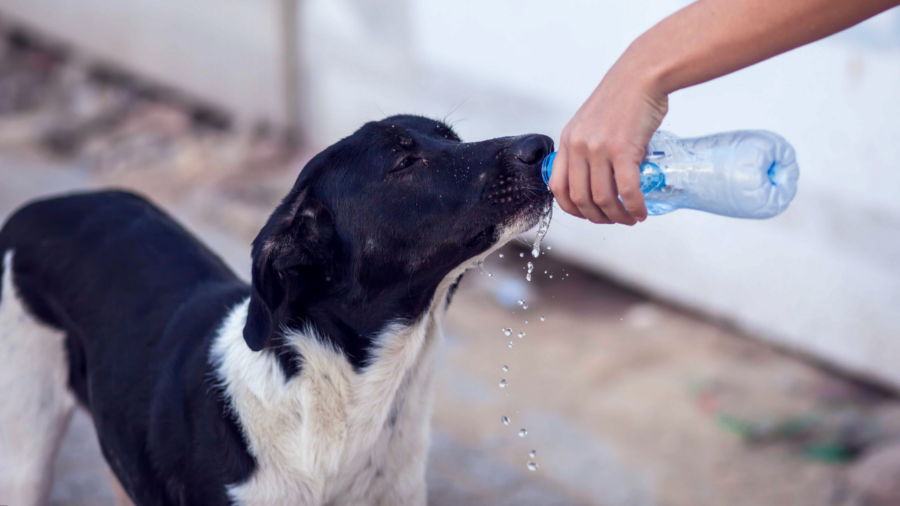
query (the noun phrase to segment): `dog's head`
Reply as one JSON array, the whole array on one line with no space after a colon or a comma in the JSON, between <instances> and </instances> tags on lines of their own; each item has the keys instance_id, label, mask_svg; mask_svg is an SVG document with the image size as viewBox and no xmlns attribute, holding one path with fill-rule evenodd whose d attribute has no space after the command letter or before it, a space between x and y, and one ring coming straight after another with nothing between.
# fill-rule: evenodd
<instances>
[{"instance_id":1,"label":"dog's head","mask_svg":"<svg viewBox=\"0 0 900 506\"><path fill-rule=\"evenodd\" d=\"M549 208L552 196L541 179L540 162L554 147L546 136L532 135L464 144L446 124L417 116L396 116L368 124L314 157L302 171L290 193L276 209L253 243L252 292L244 336L251 350L262 350L284 328L301 328L309 324L344 350L356 366L363 364L370 339L387 324L398 320L410 322L420 318L430 305L440 282L454 271L533 226Z\"/></svg>"}]
</instances>

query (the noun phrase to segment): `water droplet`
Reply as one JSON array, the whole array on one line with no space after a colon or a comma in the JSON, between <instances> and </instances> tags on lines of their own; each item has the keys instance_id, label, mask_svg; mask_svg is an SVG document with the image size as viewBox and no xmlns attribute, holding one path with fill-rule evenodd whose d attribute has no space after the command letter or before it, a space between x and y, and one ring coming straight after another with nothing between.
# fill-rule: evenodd
<instances>
[{"instance_id":1,"label":"water droplet","mask_svg":"<svg viewBox=\"0 0 900 506\"><path fill-rule=\"evenodd\" d=\"M508 346L508 347L512 348L510 347L513 347L513 341L509 341Z\"/></svg>"},{"instance_id":2,"label":"water droplet","mask_svg":"<svg viewBox=\"0 0 900 506\"><path fill-rule=\"evenodd\" d=\"M508 328L503 328L503 333L508 337L512 335L512 329Z\"/></svg>"},{"instance_id":3,"label":"water droplet","mask_svg":"<svg viewBox=\"0 0 900 506\"><path fill-rule=\"evenodd\" d=\"M524 253L520 252L519 256L521 257L519 258L524 258Z\"/></svg>"},{"instance_id":4,"label":"water droplet","mask_svg":"<svg viewBox=\"0 0 900 506\"><path fill-rule=\"evenodd\" d=\"M526 304L524 305L523 306L523 310L527 310L528 309L528 305Z\"/></svg>"},{"instance_id":5,"label":"water droplet","mask_svg":"<svg viewBox=\"0 0 900 506\"><path fill-rule=\"evenodd\" d=\"M488 275L487 273L488 277L492 277L492 273L488 273Z\"/></svg>"},{"instance_id":6,"label":"water droplet","mask_svg":"<svg viewBox=\"0 0 900 506\"><path fill-rule=\"evenodd\" d=\"M518 436L524 438L527 434L528 433L526 429L523 428L519 430Z\"/></svg>"},{"instance_id":7,"label":"water droplet","mask_svg":"<svg viewBox=\"0 0 900 506\"><path fill-rule=\"evenodd\" d=\"M541 254L540 245L548 230L552 213L548 210L545 215L541 218L536 236L533 244L532 255L534 258L538 258Z\"/></svg>"},{"instance_id":8,"label":"water droplet","mask_svg":"<svg viewBox=\"0 0 900 506\"><path fill-rule=\"evenodd\" d=\"M547 246L547 250L552 250L552 246Z\"/></svg>"},{"instance_id":9,"label":"water droplet","mask_svg":"<svg viewBox=\"0 0 900 506\"><path fill-rule=\"evenodd\" d=\"M509 370L508 366L505 365L501 368L503 372L508 372Z\"/></svg>"},{"instance_id":10,"label":"water droplet","mask_svg":"<svg viewBox=\"0 0 900 506\"><path fill-rule=\"evenodd\" d=\"M529 457L531 458L535 458L536 456L536 450L531 450L529 453Z\"/></svg>"},{"instance_id":11,"label":"water droplet","mask_svg":"<svg viewBox=\"0 0 900 506\"><path fill-rule=\"evenodd\" d=\"M540 319L540 321L544 322L547 319L543 316L541 316Z\"/></svg>"},{"instance_id":12,"label":"water droplet","mask_svg":"<svg viewBox=\"0 0 900 506\"><path fill-rule=\"evenodd\" d=\"M518 305L522 306L523 304L524 306L524 300L520 300L522 299L518 300Z\"/></svg>"},{"instance_id":13,"label":"water droplet","mask_svg":"<svg viewBox=\"0 0 900 506\"><path fill-rule=\"evenodd\" d=\"M528 262L527 265L527 270L526 279L529 283L530 282L532 278L532 272L534 268L534 266L532 262Z\"/></svg>"},{"instance_id":14,"label":"water droplet","mask_svg":"<svg viewBox=\"0 0 900 506\"><path fill-rule=\"evenodd\" d=\"M548 272L546 269L544 272L545 275L549 273Z\"/></svg>"},{"instance_id":15,"label":"water droplet","mask_svg":"<svg viewBox=\"0 0 900 506\"><path fill-rule=\"evenodd\" d=\"M518 338L520 338L520 339L525 337L525 333L523 332L519 332L518 334Z\"/></svg>"},{"instance_id":16,"label":"water droplet","mask_svg":"<svg viewBox=\"0 0 900 506\"><path fill-rule=\"evenodd\" d=\"M527 325L529 323L528 320L526 320L523 322Z\"/></svg>"},{"instance_id":17,"label":"water droplet","mask_svg":"<svg viewBox=\"0 0 900 506\"><path fill-rule=\"evenodd\" d=\"M510 421L508 417L506 416L502 416L501 420L504 425L509 425L510 423Z\"/></svg>"},{"instance_id":18,"label":"water droplet","mask_svg":"<svg viewBox=\"0 0 900 506\"><path fill-rule=\"evenodd\" d=\"M538 464L532 461L531 461L527 463L527 466L528 470L532 471L536 471L538 468Z\"/></svg>"},{"instance_id":19,"label":"water droplet","mask_svg":"<svg viewBox=\"0 0 900 506\"><path fill-rule=\"evenodd\" d=\"M500 253L502 254L499 254L499 258L502 258L500 259L504 258L504 254Z\"/></svg>"},{"instance_id":20,"label":"water droplet","mask_svg":"<svg viewBox=\"0 0 900 506\"><path fill-rule=\"evenodd\" d=\"M502 379L499 384L500 389L501 388L505 388L508 384L506 380L504 379Z\"/></svg>"},{"instance_id":21,"label":"water droplet","mask_svg":"<svg viewBox=\"0 0 900 506\"><path fill-rule=\"evenodd\" d=\"M553 279L553 275L550 275L549 278L552 279Z\"/></svg>"}]
</instances>

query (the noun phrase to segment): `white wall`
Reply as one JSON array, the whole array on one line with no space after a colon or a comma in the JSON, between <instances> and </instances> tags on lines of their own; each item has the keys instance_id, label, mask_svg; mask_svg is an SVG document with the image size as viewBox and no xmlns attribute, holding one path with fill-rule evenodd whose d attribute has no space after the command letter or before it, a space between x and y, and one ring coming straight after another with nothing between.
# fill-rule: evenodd
<instances>
[{"instance_id":1,"label":"white wall","mask_svg":"<svg viewBox=\"0 0 900 506\"><path fill-rule=\"evenodd\" d=\"M652 219L635 228L595 226L557 214L548 239L555 253L657 295L731 321L760 336L900 387L900 242L900 125L900 10L895 9L852 30L729 76L673 95L664 128L685 137L732 129L763 128L778 132L794 144L801 167L800 191L790 210L775 219L761 222L733 220L685 210ZM404 111L448 118L467 140L530 132L557 133L631 40L665 16L689 2L682 0L454 0L305 0L302 10L306 80L313 136L324 145L348 134L365 121ZM147 72L234 104L247 113L279 116L276 2L253 0L132 1L82 0L76 8L67 0L0 0L0 11L14 10L39 24ZM109 17L102 22L93 19L102 12Z\"/></svg>"},{"instance_id":2,"label":"white wall","mask_svg":"<svg viewBox=\"0 0 900 506\"><path fill-rule=\"evenodd\" d=\"M281 28L278 22L279 1L271 0L0 0L0 13L73 44L92 55L129 68L150 78L191 92L230 109L243 119L267 118L282 123L286 121L281 66Z\"/></svg>"}]
</instances>

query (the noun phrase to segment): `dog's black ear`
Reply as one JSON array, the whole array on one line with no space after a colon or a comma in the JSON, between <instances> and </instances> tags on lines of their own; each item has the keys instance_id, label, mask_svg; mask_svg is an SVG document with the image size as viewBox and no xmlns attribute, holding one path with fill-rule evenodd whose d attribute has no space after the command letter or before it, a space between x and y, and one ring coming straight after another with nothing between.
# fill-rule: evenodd
<instances>
[{"instance_id":1,"label":"dog's black ear","mask_svg":"<svg viewBox=\"0 0 900 506\"><path fill-rule=\"evenodd\" d=\"M315 295L309 292L322 284L329 271L329 255L334 235L334 225L330 214L320 202L308 196L306 191L300 192L292 191L273 213L253 243L252 258L252 286L247 318L243 333L247 345L254 351L260 351L268 345L275 334L293 318L298 317L296 312L303 307L303 302Z\"/></svg>"}]
</instances>

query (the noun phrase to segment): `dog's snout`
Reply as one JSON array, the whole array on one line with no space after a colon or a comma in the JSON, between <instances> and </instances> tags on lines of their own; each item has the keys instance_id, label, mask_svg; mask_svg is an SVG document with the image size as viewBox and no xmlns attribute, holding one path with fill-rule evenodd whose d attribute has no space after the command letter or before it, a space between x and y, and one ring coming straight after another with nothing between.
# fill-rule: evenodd
<instances>
[{"instance_id":1,"label":"dog's snout","mask_svg":"<svg viewBox=\"0 0 900 506\"><path fill-rule=\"evenodd\" d=\"M531 165L540 163L544 157L553 151L553 140L544 135L532 134L517 139L512 147L511 152L514 157L523 163Z\"/></svg>"}]
</instances>

